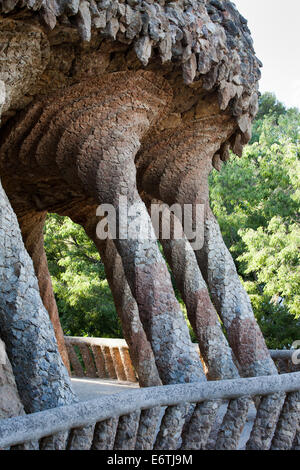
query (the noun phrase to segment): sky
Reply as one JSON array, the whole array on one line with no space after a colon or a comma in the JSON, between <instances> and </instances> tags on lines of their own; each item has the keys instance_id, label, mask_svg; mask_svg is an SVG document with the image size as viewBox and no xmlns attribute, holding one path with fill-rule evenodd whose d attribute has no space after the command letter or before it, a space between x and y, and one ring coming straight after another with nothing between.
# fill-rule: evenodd
<instances>
[{"instance_id":1,"label":"sky","mask_svg":"<svg viewBox=\"0 0 300 470\"><path fill-rule=\"evenodd\" d=\"M289 107L300 107L300 0L232 0L240 12L248 21L248 26L251 31L257 57L263 62L262 74L262 78L260 82L260 92L269 91L274 92L279 100Z\"/></svg>"}]
</instances>

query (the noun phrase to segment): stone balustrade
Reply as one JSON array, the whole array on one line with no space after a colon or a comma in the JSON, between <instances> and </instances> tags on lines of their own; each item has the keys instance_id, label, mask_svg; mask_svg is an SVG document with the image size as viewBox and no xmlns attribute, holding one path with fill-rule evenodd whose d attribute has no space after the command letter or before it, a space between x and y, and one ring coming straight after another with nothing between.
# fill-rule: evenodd
<instances>
[{"instance_id":1,"label":"stone balustrade","mask_svg":"<svg viewBox=\"0 0 300 470\"><path fill-rule=\"evenodd\" d=\"M145 448L137 445L140 429L141 415L160 408L160 419L152 441L146 448L150 449L156 449L156 437L162 432L167 432L168 421L164 418L168 413L169 408L184 405L194 406L199 403L218 400L230 400L250 396L258 398L257 403L261 397L271 395L275 393L286 393L286 404L292 395L299 394L300 386L300 372L254 378L217 381L219 382L196 383L144 388L120 393L116 395L107 395L96 399L67 406L60 407L24 416L1 420L0 425L0 449L6 449L35 444L35 448L49 448L46 444L50 442L60 443L54 448L67 449L96 449L101 450L108 449L125 450ZM284 406L278 418L278 423L275 435L281 432L283 427L293 437L288 440L274 440L270 448L275 449L283 448L287 449L293 447L299 449L299 437L297 433L299 410ZM71 439L75 432L80 435L80 430L87 427L92 430L88 438L86 434L84 439ZM177 430L178 436L182 435L181 430ZM179 450L181 441L179 436L178 443ZM258 404L257 415L260 410L260 404ZM125 432L129 426L131 432ZM252 440L249 436L247 445ZM288 422L289 428L285 427Z\"/></svg>"},{"instance_id":2,"label":"stone balustrade","mask_svg":"<svg viewBox=\"0 0 300 470\"><path fill-rule=\"evenodd\" d=\"M76 337L65 336L65 340L71 366L73 376L78 377L102 378L115 379L120 381L137 382L137 376L133 367L127 343L124 339L106 338ZM300 370L300 365L293 364L292 357L295 351L291 350L270 350L270 354L276 365L280 373L296 372ZM195 344L196 351L199 351L199 346Z\"/></svg>"},{"instance_id":3,"label":"stone balustrade","mask_svg":"<svg viewBox=\"0 0 300 470\"><path fill-rule=\"evenodd\" d=\"M128 346L125 340L121 339L116 339L81 337L65 337L65 340L73 375L77 377L103 378L116 379L120 381L136 382L137 378L133 367L129 352Z\"/></svg>"}]
</instances>

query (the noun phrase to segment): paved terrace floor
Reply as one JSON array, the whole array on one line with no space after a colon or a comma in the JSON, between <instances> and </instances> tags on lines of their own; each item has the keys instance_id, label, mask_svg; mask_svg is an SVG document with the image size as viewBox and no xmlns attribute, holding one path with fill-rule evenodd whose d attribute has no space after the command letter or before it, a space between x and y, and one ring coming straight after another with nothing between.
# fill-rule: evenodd
<instances>
[{"instance_id":1,"label":"paved terrace floor","mask_svg":"<svg viewBox=\"0 0 300 470\"><path fill-rule=\"evenodd\" d=\"M72 382L73 388L78 397L82 401L90 400L96 398L102 395L113 394L122 392L139 387L138 383L128 382L121 382L116 380L110 379L86 378L71 378Z\"/></svg>"},{"instance_id":2,"label":"paved terrace floor","mask_svg":"<svg viewBox=\"0 0 300 470\"><path fill-rule=\"evenodd\" d=\"M128 382L121 382L116 380L110 379L84 378L71 378L72 382L73 388L78 397L81 401L85 401L97 398L103 395L114 394L138 388L140 386L136 383ZM245 444L249 438L256 414L255 406L253 405L249 411L247 421L240 439L239 446L240 451L245 448ZM210 441L212 447L218 433L218 430L227 409L227 405L221 405L219 409L218 415L210 437Z\"/></svg>"}]
</instances>

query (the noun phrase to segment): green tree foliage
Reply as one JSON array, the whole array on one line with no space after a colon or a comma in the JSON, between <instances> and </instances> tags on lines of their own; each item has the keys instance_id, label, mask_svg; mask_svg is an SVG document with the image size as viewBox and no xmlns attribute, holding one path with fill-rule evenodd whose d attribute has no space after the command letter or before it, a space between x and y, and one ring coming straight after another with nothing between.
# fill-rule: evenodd
<instances>
[{"instance_id":1,"label":"green tree foliage","mask_svg":"<svg viewBox=\"0 0 300 470\"><path fill-rule=\"evenodd\" d=\"M250 296L256 315L270 348L290 346L293 341L300 338L300 282L299 259L300 236L299 219L300 185L299 138L300 114L297 109L287 109L270 93L261 96L260 110L253 127L254 133L252 141L245 149L241 159L235 156L225 165L220 173L213 172L210 180L212 208L219 221L225 241L236 261L239 273Z\"/></svg>"},{"instance_id":2,"label":"green tree foliage","mask_svg":"<svg viewBox=\"0 0 300 470\"><path fill-rule=\"evenodd\" d=\"M122 337L121 329L115 309L110 290L106 279L102 262L94 245L85 234L84 230L69 219L51 213L47 219L45 231L45 246L56 299L63 329L65 334L77 336L116 337Z\"/></svg>"}]
</instances>

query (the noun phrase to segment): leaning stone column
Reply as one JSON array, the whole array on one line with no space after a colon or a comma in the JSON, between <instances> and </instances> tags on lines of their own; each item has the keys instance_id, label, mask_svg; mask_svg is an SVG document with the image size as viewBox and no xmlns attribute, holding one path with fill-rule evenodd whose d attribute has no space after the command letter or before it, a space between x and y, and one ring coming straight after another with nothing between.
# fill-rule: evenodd
<instances>
[{"instance_id":1,"label":"leaning stone column","mask_svg":"<svg viewBox=\"0 0 300 470\"><path fill-rule=\"evenodd\" d=\"M277 369L270 355L261 332L254 316L250 300L245 290L242 285L236 270L232 257L227 248L223 240L219 226L210 209L205 222L205 231L204 246L201 252L195 252L200 263L201 269L208 284L213 301L228 333L228 340L237 359L240 365L242 375L247 377L262 375L277 374Z\"/></svg>"},{"instance_id":2,"label":"leaning stone column","mask_svg":"<svg viewBox=\"0 0 300 470\"><path fill-rule=\"evenodd\" d=\"M0 337L0 419L4 419L19 415L25 414L23 405L20 399L11 365L7 355L5 344ZM4 82L0 79L0 123L1 121L1 114L6 98L6 90ZM0 251L0 261L3 256Z\"/></svg>"},{"instance_id":3,"label":"leaning stone column","mask_svg":"<svg viewBox=\"0 0 300 470\"><path fill-rule=\"evenodd\" d=\"M0 419L6 419L25 414L24 408L19 395L17 388L13 371L10 362L6 353L5 343L0 338ZM10 449L31 450L38 450L39 447L38 442L30 442L25 444L14 446Z\"/></svg>"},{"instance_id":4,"label":"leaning stone column","mask_svg":"<svg viewBox=\"0 0 300 470\"><path fill-rule=\"evenodd\" d=\"M212 213L209 209L205 224L204 248L200 251L196 252L197 258L208 284L213 302L225 326L228 336L228 340L236 357L239 362L242 375L246 377L277 374L277 369L270 355L261 332L255 319L249 298L239 279L233 260L223 240L219 226ZM284 394L275 394L271 396L262 397L250 438L247 444L247 449L269 449L274 431L284 402Z\"/></svg>"},{"instance_id":5,"label":"leaning stone column","mask_svg":"<svg viewBox=\"0 0 300 470\"><path fill-rule=\"evenodd\" d=\"M83 225L88 236L95 244L100 254L102 260L109 285L111 289L118 316L119 316L122 326L123 335L129 347L131 359L138 376L140 386L144 387L161 385L161 381L157 369L152 349L144 330L139 315L137 304L131 292L125 276L121 258L118 253L112 239L101 240L96 236L97 220L94 213L89 215Z\"/></svg>"},{"instance_id":6,"label":"leaning stone column","mask_svg":"<svg viewBox=\"0 0 300 470\"><path fill-rule=\"evenodd\" d=\"M13 211L0 182L0 281L2 289L0 300L0 333L6 344L8 355L12 365L15 378L19 393L26 412L31 413L69 404L74 403L77 399L72 389L69 376L59 353L52 324L40 297L39 287L36 279L32 262L24 247L16 216ZM71 432L68 443L70 448L76 440L76 448L90 448L93 436L93 426ZM67 433L60 433L54 437L42 439L41 449L65 449Z\"/></svg>"},{"instance_id":7,"label":"leaning stone column","mask_svg":"<svg viewBox=\"0 0 300 470\"><path fill-rule=\"evenodd\" d=\"M25 409L29 413L71 403L75 400L68 375L58 351L53 329L46 310L40 298L38 285L31 260L24 247L17 219L0 184L0 279L2 291L0 298L0 327L1 335L5 342L14 373L19 392Z\"/></svg>"},{"instance_id":8,"label":"leaning stone column","mask_svg":"<svg viewBox=\"0 0 300 470\"><path fill-rule=\"evenodd\" d=\"M294 450L300 450L300 423L298 423L298 427L297 428L295 437L292 448Z\"/></svg>"},{"instance_id":9,"label":"leaning stone column","mask_svg":"<svg viewBox=\"0 0 300 470\"><path fill-rule=\"evenodd\" d=\"M176 284L181 294L187 309L187 314L197 338L201 354L208 368L208 379L213 380L222 380L238 378L240 374L234 362L232 352L222 330L218 316L210 299L208 290L198 265L193 249L183 233L182 225L166 206L163 207L162 221L164 225L164 217L176 235L182 237L175 239L165 239L160 235L160 241L163 247L165 255L174 276ZM230 401L227 413L224 418L216 444L216 449L236 449L246 421L251 400L246 398ZM189 429L185 432L183 443L184 448L190 445L190 430L193 426L193 417ZM212 425L212 421L206 417L206 428ZM160 204L160 201L153 200L152 204ZM197 440L192 445L199 445L200 439ZM197 409L195 413L199 414L201 410ZM218 406L211 408L216 411Z\"/></svg>"},{"instance_id":10,"label":"leaning stone column","mask_svg":"<svg viewBox=\"0 0 300 470\"><path fill-rule=\"evenodd\" d=\"M60 322L56 301L54 295L50 273L49 272L47 259L44 246L44 241L43 230L47 213L43 212L38 213L34 212L24 216L19 219L20 226L25 247L29 254L32 260L39 285L40 294L44 305L47 310L54 329L59 351L66 367L70 374L70 365L68 355L65 344L63 331Z\"/></svg>"},{"instance_id":11,"label":"leaning stone column","mask_svg":"<svg viewBox=\"0 0 300 470\"><path fill-rule=\"evenodd\" d=\"M80 221L90 239L94 241L95 245L99 251L103 263L110 288L113 296L116 309L122 325L122 329L124 337L129 347L131 359L138 376L140 387L158 386L162 384L159 376L151 346L147 338L140 319L137 304L133 297L125 276L121 259L111 238L103 241L96 236L97 220L95 217L96 208L85 220ZM135 446L136 449L152 449L161 412L160 408L141 411ZM107 443L101 441L101 443L106 449ZM129 422L127 423L134 427L134 423ZM116 433L117 429L116 424L114 428ZM73 220L79 222L75 217ZM110 443L111 448L114 446Z\"/></svg>"},{"instance_id":12,"label":"leaning stone column","mask_svg":"<svg viewBox=\"0 0 300 470\"><path fill-rule=\"evenodd\" d=\"M162 224L168 225L170 220L171 229L177 235L182 237L174 239L172 232L170 238L163 238L161 233L159 238L164 250L164 254L170 267L176 283L187 309L187 314L190 322L198 341L201 354L208 369L207 376L209 380L222 380L240 377L233 358L232 350L229 346L221 327L219 319L215 309L210 299L207 287L200 270L192 247L183 232L182 225L166 205L164 205L157 200L150 201L162 212Z\"/></svg>"},{"instance_id":13,"label":"leaning stone column","mask_svg":"<svg viewBox=\"0 0 300 470\"><path fill-rule=\"evenodd\" d=\"M101 80L107 94L103 105L103 94L91 97L94 106L86 111L85 103L77 99L75 109L68 104L69 113L62 109L60 115L48 125L51 131L45 137L51 139L52 148L58 149L57 162L62 169L73 159L73 165L86 191L93 196L98 203L111 204L116 210L119 218L118 207L120 194L128 197L129 211L135 209L139 204L139 214L130 218L140 224L147 224L151 230L151 224L145 207L140 199L136 186L134 158L140 147L140 141L143 136L164 112L170 99L170 90L167 83L159 76L148 72L114 74L114 79L107 75ZM166 266L154 239L147 241L117 238L114 243L121 257L126 278L138 306L140 317L146 334L151 345L160 377L164 383L172 383L203 380L204 376L201 363L191 343L187 326L173 291L170 277ZM88 126L83 126L82 122L88 122ZM46 152L46 146L39 149ZM67 96L70 90L65 90Z\"/></svg>"},{"instance_id":14,"label":"leaning stone column","mask_svg":"<svg viewBox=\"0 0 300 470\"><path fill-rule=\"evenodd\" d=\"M201 119L192 123L183 124L175 130L165 130L149 139L140 153L138 161L138 181L142 190L168 204L179 204L184 211L184 204L191 204L195 210L193 216L193 230L198 226L195 216L197 204L202 204L206 217L203 249L195 251L196 258L209 289L214 305L228 332L228 341L236 358L240 364L242 375L251 376L277 373L253 314L249 299L239 280L231 255L226 248L216 221L209 213L208 177L217 153L236 127L230 118L222 114ZM271 444L272 433L264 426L265 415L272 416L273 431L283 402L283 396L263 398L252 435L255 446L265 448Z\"/></svg>"},{"instance_id":15,"label":"leaning stone column","mask_svg":"<svg viewBox=\"0 0 300 470\"><path fill-rule=\"evenodd\" d=\"M57 345L50 320L40 298L39 289L31 260L24 247L18 222L0 182L0 281L1 285L0 308L0 333L5 342L17 385L25 411L29 413L71 403L76 399L72 390L70 380L57 349ZM5 86L0 81L0 110L5 102ZM10 90L10 100L14 92L19 93L16 86ZM41 32L34 32L34 36L41 37ZM18 71L23 73L23 65ZM27 85L26 79L22 81Z\"/></svg>"},{"instance_id":16,"label":"leaning stone column","mask_svg":"<svg viewBox=\"0 0 300 470\"><path fill-rule=\"evenodd\" d=\"M289 393L286 398L275 432L272 442L271 449L274 450L289 450L291 449L296 436L297 430L300 423L300 391L297 392Z\"/></svg>"}]
</instances>

